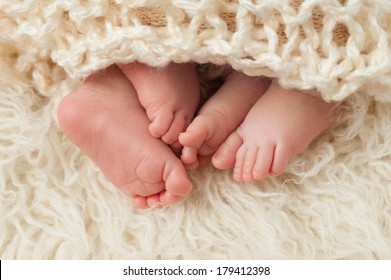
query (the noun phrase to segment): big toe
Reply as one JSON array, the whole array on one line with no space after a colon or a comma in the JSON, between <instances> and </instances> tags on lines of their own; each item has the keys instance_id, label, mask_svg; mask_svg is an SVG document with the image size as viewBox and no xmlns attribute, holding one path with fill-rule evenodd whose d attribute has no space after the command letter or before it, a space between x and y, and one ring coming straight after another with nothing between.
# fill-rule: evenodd
<instances>
[{"instance_id":1,"label":"big toe","mask_svg":"<svg viewBox=\"0 0 391 280\"><path fill-rule=\"evenodd\" d=\"M184 113L180 112L175 112L171 123L165 134L161 137L162 141L166 143L167 144L172 145L179 141L178 140L180 133L184 131L185 130L188 123L186 120L186 117Z\"/></svg>"},{"instance_id":2,"label":"big toe","mask_svg":"<svg viewBox=\"0 0 391 280\"><path fill-rule=\"evenodd\" d=\"M191 123L185 132L180 134L179 138L179 142L184 146L190 147L192 148L199 149L203 143L208 137L209 131L208 126L203 117L204 116L197 116Z\"/></svg>"},{"instance_id":3,"label":"big toe","mask_svg":"<svg viewBox=\"0 0 391 280\"><path fill-rule=\"evenodd\" d=\"M149 130L151 135L156 138L160 138L166 134L169 130L174 118L174 113L170 110L167 108L163 108L151 113L149 109L147 112L148 116L151 121L151 123L149 126Z\"/></svg>"},{"instance_id":4,"label":"big toe","mask_svg":"<svg viewBox=\"0 0 391 280\"><path fill-rule=\"evenodd\" d=\"M180 200L180 198L191 192L192 184L188 178L184 167L179 160L175 158L173 161L166 163L162 171L156 170L154 171L142 169L146 172L153 173L157 176L162 176L159 182L155 183L147 182L157 180L157 177L146 177L142 173L141 175L145 180L140 179L132 183L130 187L123 189L133 196L133 205L138 208L155 207L174 204Z\"/></svg>"},{"instance_id":5,"label":"big toe","mask_svg":"<svg viewBox=\"0 0 391 280\"><path fill-rule=\"evenodd\" d=\"M192 183L189 179L186 173L186 171L182 163L179 163L170 170L169 171L168 169L166 174L164 174L165 178L166 191L172 195L178 196L181 197L186 195L189 194L192 189Z\"/></svg>"}]
</instances>

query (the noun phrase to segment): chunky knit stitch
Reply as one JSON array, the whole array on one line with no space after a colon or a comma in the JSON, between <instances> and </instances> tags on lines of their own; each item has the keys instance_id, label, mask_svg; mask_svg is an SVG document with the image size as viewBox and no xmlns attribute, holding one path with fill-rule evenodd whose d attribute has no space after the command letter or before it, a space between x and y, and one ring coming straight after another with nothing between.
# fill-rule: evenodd
<instances>
[{"instance_id":1,"label":"chunky knit stitch","mask_svg":"<svg viewBox=\"0 0 391 280\"><path fill-rule=\"evenodd\" d=\"M375 89L391 84L390 32L391 26L390 17L391 1L365 1L273 0L254 1L248 0L169 0L63 1L47 0L41 1L27 0L18 4L13 1L1 1L0 6L0 24L2 31L1 41L12 45L18 42L18 51L24 55L33 66L37 57L49 57L74 77L84 77L95 71L115 62L128 62L137 60L156 66L162 66L171 61L181 62L193 60L200 63L211 62L218 64L228 64L250 75L264 75L278 78L283 86L304 89L317 88L326 100L342 100L356 91L369 86ZM38 49L40 53L31 53L31 49Z\"/></svg>"},{"instance_id":2,"label":"chunky knit stitch","mask_svg":"<svg viewBox=\"0 0 391 280\"><path fill-rule=\"evenodd\" d=\"M250 259L391 259L391 99L390 62L391 0L230 0L0 0L0 259L7 259L195 259ZM306 89L317 87L326 100L344 100L343 113L335 125L312 143L304 152L294 158L282 176L245 184L233 182L231 172L216 170L211 165L188 173L194 185L193 191L179 203L172 207L156 210L140 211L133 208L129 199L109 182L95 165L76 147L65 138L57 125L56 112L60 100L79 86L85 77L113 63L123 63L137 60L161 67L170 61L227 64L250 75L263 75L279 78L282 86ZM209 64L199 66L201 72L207 71Z\"/></svg>"}]
</instances>

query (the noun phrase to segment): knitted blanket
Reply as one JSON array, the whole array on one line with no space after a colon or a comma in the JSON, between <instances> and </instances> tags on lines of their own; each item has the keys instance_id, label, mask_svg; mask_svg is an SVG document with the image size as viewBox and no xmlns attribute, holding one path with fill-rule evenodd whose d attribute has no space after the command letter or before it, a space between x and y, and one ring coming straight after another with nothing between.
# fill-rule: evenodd
<instances>
[{"instance_id":1,"label":"knitted blanket","mask_svg":"<svg viewBox=\"0 0 391 280\"><path fill-rule=\"evenodd\" d=\"M391 47L391 2L386 0L338 1L300 0L217 0L156 0L24 1L1 0L0 8L0 258L15 259L192 259L196 258L223 259L261 258L267 259L391 259ZM61 133L56 120L56 108L62 98L77 88L85 77L114 63L124 63L137 60L158 67L173 61L226 64L251 76L263 75L278 78L282 86L305 90L316 88L325 100L344 101L342 115L332 128L315 140L305 151L294 158L283 176L240 185L232 180L231 171L218 171L210 165L188 173L194 184L193 191L178 204L163 209L139 210L133 208L130 199L109 183L96 166Z\"/></svg>"}]
</instances>

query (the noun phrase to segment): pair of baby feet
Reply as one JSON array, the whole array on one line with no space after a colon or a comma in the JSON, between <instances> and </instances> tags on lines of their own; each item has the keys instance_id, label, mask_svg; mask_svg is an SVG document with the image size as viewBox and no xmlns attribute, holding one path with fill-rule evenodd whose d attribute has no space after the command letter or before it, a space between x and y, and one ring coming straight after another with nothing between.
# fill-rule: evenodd
<instances>
[{"instance_id":1,"label":"pair of baby feet","mask_svg":"<svg viewBox=\"0 0 391 280\"><path fill-rule=\"evenodd\" d=\"M251 78L236 72L229 74L224 84L219 90L201 109L194 119L200 96L197 77L193 64L173 64L163 69L155 69L139 63L113 66L88 78L79 89L64 98L58 107L58 121L65 135L90 157L98 166L109 180L123 191L133 197L134 205L142 208L158 204L163 205L173 204L192 190L192 184L186 173L186 168L194 168L206 161L207 157L214 153L212 161L215 166L222 169L234 168L234 179L240 182L261 179L269 174L278 175L282 172L290 158L305 148L310 141L331 125L334 118L331 112L331 105L309 95L294 91L285 90L274 84L269 87L269 81L261 78ZM183 147L181 160L174 154Z\"/></svg>"}]
</instances>

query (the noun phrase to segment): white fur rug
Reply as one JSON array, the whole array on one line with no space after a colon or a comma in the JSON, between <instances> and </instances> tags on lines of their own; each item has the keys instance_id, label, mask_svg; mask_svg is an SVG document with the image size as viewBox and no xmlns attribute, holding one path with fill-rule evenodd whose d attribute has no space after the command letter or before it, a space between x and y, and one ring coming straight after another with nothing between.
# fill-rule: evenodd
<instances>
[{"instance_id":1,"label":"white fur rug","mask_svg":"<svg viewBox=\"0 0 391 280\"><path fill-rule=\"evenodd\" d=\"M5 1L0 1L0 259L391 259L391 98L389 35L390 24L380 28L389 18L390 4L385 1L363 1L361 6L355 1L305 1L300 10L288 9L290 17L282 17L280 13L269 14L276 19L259 18L269 32L252 34L245 24L257 25L245 20L248 14L257 15L262 8L254 4L240 6L242 18L236 26L245 30L233 36L222 19L205 24L204 12L216 13L212 19L217 19L221 8L229 16L240 3L257 1L187 1L193 5L182 5L183 13L167 8L167 21L172 33L163 33L164 29L143 25L134 12L130 17L127 6L148 1L62 1ZM326 91L344 93L343 97L359 89L346 102L346 107L339 121L292 161L284 176L247 184L236 184L228 171L218 171L211 166L189 173L195 186L191 194L177 205L159 210L135 210L129 199L108 182L94 164L63 136L56 121L56 108L62 98L80 85L82 77L113 62L137 59L152 60L160 65L173 58L180 62L191 58L203 63L211 59L221 63L230 61L241 69L265 71L271 65L275 75L280 75L304 88L318 84ZM345 46L332 43L330 32L341 19L348 26L351 38ZM335 12L326 17L319 38L310 18L316 3L326 12L333 8ZM283 48L278 47L274 31L278 32L278 21L286 26L287 46ZM176 23L186 23L185 15L194 15L189 28L176 27ZM314 50L320 46L331 52L318 56ZM300 43L300 29L312 35ZM266 1L274 8L288 1ZM232 45L245 47L251 41L254 45L242 52ZM166 0L167 5L178 5L186 2ZM344 54L347 60L334 68L330 63L339 63ZM347 8L352 10L348 17L332 18L341 14L346 15ZM216 9L205 9L196 3L211 5ZM200 36L196 35L200 27L207 28ZM180 50L174 48L178 42L184 44ZM275 51L273 58L265 52ZM164 1L149 1L154 5ZM299 83L299 78L308 79Z\"/></svg>"}]
</instances>

